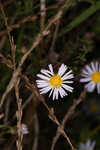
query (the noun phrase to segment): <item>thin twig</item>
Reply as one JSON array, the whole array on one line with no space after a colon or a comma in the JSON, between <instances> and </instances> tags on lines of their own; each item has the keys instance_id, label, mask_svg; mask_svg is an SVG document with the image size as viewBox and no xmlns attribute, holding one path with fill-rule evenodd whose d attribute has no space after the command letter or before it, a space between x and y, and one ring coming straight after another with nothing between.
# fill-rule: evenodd
<instances>
[{"instance_id":1,"label":"thin twig","mask_svg":"<svg viewBox=\"0 0 100 150\"><path fill-rule=\"evenodd\" d=\"M77 100L74 100L73 104L69 109L62 121L62 124L61 125L64 130L65 124L72 115L74 112L77 106L82 102L86 95L86 91L85 88L83 92L82 90L82 92ZM54 150L55 145L61 134L58 129L56 133L56 134L52 141L51 150Z\"/></svg>"},{"instance_id":2,"label":"thin twig","mask_svg":"<svg viewBox=\"0 0 100 150\"><path fill-rule=\"evenodd\" d=\"M55 46L57 38L59 28L60 24L60 19L55 23L56 25L56 27L53 38L49 52L49 58L52 63L55 62L57 61L55 60L57 60L59 55L54 51Z\"/></svg>"},{"instance_id":3,"label":"thin twig","mask_svg":"<svg viewBox=\"0 0 100 150\"><path fill-rule=\"evenodd\" d=\"M5 112L4 123L6 124L8 120L9 113L10 109L10 105L12 100L12 98L10 94L7 98L7 101L5 105Z\"/></svg>"},{"instance_id":4,"label":"thin twig","mask_svg":"<svg viewBox=\"0 0 100 150\"><path fill-rule=\"evenodd\" d=\"M28 78L26 77L28 76L23 75L22 76L26 82L26 83L28 87L36 96L41 103L42 101L42 103L48 111L49 113L49 118L58 126L60 134L62 134L65 138L70 146L72 150L76 150L75 149L72 144L69 138L62 127L62 126L56 117L53 110L49 108L45 101L44 97L41 95L40 94L35 85L30 83Z\"/></svg>"},{"instance_id":5,"label":"thin twig","mask_svg":"<svg viewBox=\"0 0 100 150\"><path fill-rule=\"evenodd\" d=\"M34 117L34 135L35 133L33 141L32 150L37 150L38 146L39 132L39 124L38 119L37 112L35 112Z\"/></svg>"},{"instance_id":6,"label":"thin twig","mask_svg":"<svg viewBox=\"0 0 100 150\"><path fill-rule=\"evenodd\" d=\"M64 4L64 5L60 7L59 11L58 12L52 19L49 23L47 27L45 28L41 34L39 33L36 38L34 42L33 43L32 47L23 55L25 56L22 56L22 57L17 68L13 73L12 77L5 91L2 96L0 103L0 108L1 108L7 95L12 89L16 83L17 79L17 78L21 72L21 68L27 58L30 54L38 45L43 38L45 36L49 34L50 33L49 29L53 23L54 23L58 20L59 20L60 17L61 19L63 9L66 7L68 7L72 4L67 2L65 3Z\"/></svg>"},{"instance_id":7,"label":"thin twig","mask_svg":"<svg viewBox=\"0 0 100 150\"><path fill-rule=\"evenodd\" d=\"M19 86L20 78L17 77L16 80L16 84L14 84L15 89L15 93L18 107L17 116L17 127L18 131L17 129L18 133L18 140L16 141L17 149L18 150L22 150L22 141L23 139L22 126L21 122L22 118L22 99L19 98ZM16 47L14 43L13 36L12 38L8 29L8 34L11 48L12 56L13 63L13 67L14 73L16 70L15 55L15 53ZM4 19L7 30L9 27L7 22L7 18L3 8L2 6L1 9Z\"/></svg>"},{"instance_id":8,"label":"thin twig","mask_svg":"<svg viewBox=\"0 0 100 150\"><path fill-rule=\"evenodd\" d=\"M17 126L18 136L18 140L16 141L17 149L18 150L22 150L22 141L23 139L22 126L21 122L22 118L22 99L19 98L19 87L18 87L20 79L18 79L15 86L15 91L17 102L18 107L17 116Z\"/></svg>"},{"instance_id":9,"label":"thin twig","mask_svg":"<svg viewBox=\"0 0 100 150\"><path fill-rule=\"evenodd\" d=\"M43 30L44 30L46 17L46 1L44 0L40 0L40 30L41 34ZM43 39L40 43L41 49L40 53L42 54L44 50L44 41Z\"/></svg>"},{"instance_id":10,"label":"thin twig","mask_svg":"<svg viewBox=\"0 0 100 150\"><path fill-rule=\"evenodd\" d=\"M55 43L56 41L59 28L60 24L60 20L59 19L56 23L56 27L53 38L52 43L50 48L50 52L51 54L54 50Z\"/></svg>"},{"instance_id":11,"label":"thin twig","mask_svg":"<svg viewBox=\"0 0 100 150\"><path fill-rule=\"evenodd\" d=\"M34 21L38 19L38 15L42 14L41 13L40 11L37 15L33 16L29 16L21 20L16 24L9 26L9 28L8 29L7 31L7 29L0 32L0 36L1 36L7 33L8 31L9 30L10 33L11 31L18 28L23 24L30 21ZM51 24L55 22L57 19L58 21L58 17L62 16L58 14L62 14L61 13L65 7L70 7L72 4L69 2L65 2L60 8L59 5L54 5L47 8L46 7L44 11L51 10L52 9L59 8L59 10L57 14L53 17L50 22L51 22L51 23ZM53 20L54 19L56 18L56 20ZM0 7L1 9L1 4ZM54 21L52 22L51 21Z\"/></svg>"},{"instance_id":12,"label":"thin twig","mask_svg":"<svg viewBox=\"0 0 100 150\"><path fill-rule=\"evenodd\" d=\"M45 22L46 12L46 1L44 0L40 0L40 16L41 14L40 23L40 31L42 32L44 29Z\"/></svg>"},{"instance_id":13,"label":"thin twig","mask_svg":"<svg viewBox=\"0 0 100 150\"><path fill-rule=\"evenodd\" d=\"M59 12L58 10L58 12L50 22L48 25L41 34L39 33L36 38L36 39L33 44L31 48L27 51L21 59L18 66L16 70L13 74L11 79L6 89L6 90L2 96L0 103L0 106L1 108L7 95L12 89L14 86L16 82L16 80L18 76L21 72L21 68L27 58L30 54L38 45L43 38L45 36L49 34L51 32L48 31L52 24L60 18L62 14L62 10L61 8Z\"/></svg>"},{"instance_id":14,"label":"thin twig","mask_svg":"<svg viewBox=\"0 0 100 150\"><path fill-rule=\"evenodd\" d=\"M39 16L29 16L21 20L16 24L9 26L8 29L1 31L0 32L0 36L1 36L5 34L9 31L9 32L13 31L13 30L18 28L23 24L31 21L35 21L38 17Z\"/></svg>"},{"instance_id":15,"label":"thin twig","mask_svg":"<svg viewBox=\"0 0 100 150\"><path fill-rule=\"evenodd\" d=\"M42 37L41 34L38 34L38 35L35 41L32 46L24 55L21 59L17 68L13 73L12 77L5 91L2 96L0 103L0 108L1 108L7 95L12 89L16 83L17 79L17 78L21 72L21 68L25 61L29 55L37 46L40 42L43 37L44 36L50 33L48 31L44 31L46 32L43 32Z\"/></svg>"}]
</instances>

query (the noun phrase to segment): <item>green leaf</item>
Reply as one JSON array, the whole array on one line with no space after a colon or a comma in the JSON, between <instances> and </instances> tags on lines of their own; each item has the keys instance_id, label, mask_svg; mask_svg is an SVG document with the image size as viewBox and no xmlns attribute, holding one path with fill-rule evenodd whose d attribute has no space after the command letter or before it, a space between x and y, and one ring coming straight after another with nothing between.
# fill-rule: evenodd
<instances>
[{"instance_id":1,"label":"green leaf","mask_svg":"<svg viewBox=\"0 0 100 150\"><path fill-rule=\"evenodd\" d=\"M100 8L100 1L98 2L96 2L95 5L94 5L89 8L79 16L74 19L71 23L64 28L62 32L60 32L59 36L61 36L69 32L76 27L81 23L87 19L92 15L97 12Z\"/></svg>"}]
</instances>

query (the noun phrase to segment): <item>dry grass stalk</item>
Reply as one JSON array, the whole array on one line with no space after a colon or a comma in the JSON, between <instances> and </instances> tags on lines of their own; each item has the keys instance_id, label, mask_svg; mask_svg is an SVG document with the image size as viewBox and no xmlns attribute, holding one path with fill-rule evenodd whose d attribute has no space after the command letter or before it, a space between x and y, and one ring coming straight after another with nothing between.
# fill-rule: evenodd
<instances>
[{"instance_id":1,"label":"dry grass stalk","mask_svg":"<svg viewBox=\"0 0 100 150\"><path fill-rule=\"evenodd\" d=\"M41 95L40 94L38 90L35 85L30 83L28 78L26 77L28 76L22 75L20 76L23 77L26 82L27 88L31 90L36 96L41 103L42 101L42 103L48 111L49 115L47 116L58 126L60 134L62 134L65 138L70 146L72 150L76 150L75 149L72 144L69 138L65 132L64 129L60 123L55 115L53 110L49 108L45 101L44 97Z\"/></svg>"},{"instance_id":2,"label":"dry grass stalk","mask_svg":"<svg viewBox=\"0 0 100 150\"><path fill-rule=\"evenodd\" d=\"M65 125L68 120L69 119L70 119L73 114L74 113L76 108L84 99L86 95L86 90L84 89L77 100L74 100L73 104L69 109L67 113L65 115L62 121L61 125L64 130L65 126ZM58 129L55 136L52 141L51 150L54 150L54 148L56 144L56 143L58 140L61 134L59 131L59 127Z\"/></svg>"},{"instance_id":3,"label":"dry grass stalk","mask_svg":"<svg viewBox=\"0 0 100 150\"><path fill-rule=\"evenodd\" d=\"M18 150L22 150L22 141L23 139L22 126L21 122L22 118L22 99L19 98L19 87L18 87L20 79L18 79L16 84L15 87L15 91L17 102L18 110L16 116L17 114L17 126L18 136L18 140L16 141L17 149Z\"/></svg>"},{"instance_id":4,"label":"dry grass stalk","mask_svg":"<svg viewBox=\"0 0 100 150\"><path fill-rule=\"evenodd\" d=\"M17 149L18 150L22 150L22 138L23 140L22 126L21 122L22 118L22 99L19 98L19 86L20 78L17 77L16 79L16 83L15 81L13 86L15 87L15 93L18 107L17 116L17 126L18 136L18 140L16 141ZM14 73L16 70L15 55L15 53L16 47L14 43L13 36L12 38L8 29L9 27L7 22L7 18L4 11L3 7L1 7L1 9L4 19L5 23L8 33L8 35L10 43L12 55L12 61Z\"/></svg>"}]
</instances>

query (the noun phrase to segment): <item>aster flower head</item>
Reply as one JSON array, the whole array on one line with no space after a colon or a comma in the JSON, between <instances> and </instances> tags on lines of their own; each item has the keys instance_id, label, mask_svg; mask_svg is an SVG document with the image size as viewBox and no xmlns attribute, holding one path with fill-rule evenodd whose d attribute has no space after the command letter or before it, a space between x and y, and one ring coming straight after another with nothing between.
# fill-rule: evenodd
<instances>
[{"instance_id":1,"label":"aster flower head","mask_svg":"<svg viewBox=\"0 0 100 150\"><path fill-rule=\"evenodd\" d=\"M29 133L29 132L28 128L26 124L22 124L22 134L24 135Z\"/></svg>"},{"instance_id":2,"label":"aster flower head","mask_svg":"<svg viewBox=\"0 0 100 150\"><path fill-rule=\"evenodd\" d=\"M67 95L67 92L66 91L72 92L73 90L74 89L70 86L66 84L69 84L74 82L69 79L72 79L74 77L72 73L72 70L71 70L66 73L67 69L68 69L66 65L62 64L59 69L57 74L54 73L52 65L50 63L49 68L49 70L43 69L40 70L41 74L37 74L37 77L41 78L38 80L36 80L37 84L37 86L40 90L40 94L44 94L48 92L50 92L49 94L49 98L52 94L53 96L53 100L56 99L58 99L59 94L61 97L62 98Z\"/></svg>"},{"instance_id":3,"label":"aster flower head","mask_svg":"<svg viewBox=\"0 0 100 150\"><path fill-rule=\"evenodd\" d=\"M98 94L100 94L100 64L97 62L91 62L90 64L85 66L85 67L82 71L82 78L80 79L80 83L81 82L85 83L86 82L85 88L86 88L88 92L93 92L96 87L97 89Z\"/></svg>"},{"instance_id":4,"label":"aster flower head","mask_svg":"<svg viewBox=\"0 0 100 150\"><path fill-rule=\"evenodd\" d=\"M99 98L100 100L99 96L97 96L93 95L95 96L91 95L93 96L88 99L87 100L83 105L82 108L83 113L88 117L92 117L95 116L93 117L97 116L96 117L99 116L100 116L100 102Z\"/></svg>"},{"instance_id":5,"label":"aster flower head","mask_svg":"<svg viewBox=\"0 0 100 150\"><path fill-rule=\"evenodd\" d=\"M77 150L94 150L95 144L96 144L95 141L91 142L91 140L87 140L85 144L81 143L80 142L79 149Z\"/></svg>"}]
</instances>

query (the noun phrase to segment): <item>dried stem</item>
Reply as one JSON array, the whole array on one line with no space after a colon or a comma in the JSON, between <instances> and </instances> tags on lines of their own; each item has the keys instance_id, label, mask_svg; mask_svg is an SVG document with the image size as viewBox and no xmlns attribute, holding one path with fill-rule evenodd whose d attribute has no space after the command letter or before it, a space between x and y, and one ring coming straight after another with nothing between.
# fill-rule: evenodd
<instances>
[{"instance_id":1,"label":"dried stem","mask_svg":"<svg viewBox=\"0 0 100 150\"><path fill-rule=\"evenodd\" d=\"M15 84L13 85L15 88L15 93L18 107L17 116L17 122L18 136L18 140L16 141L17 149L18 150L22 150L22 138L23 140L22 126L21 122L22 118L22 99L19 98L19 86L20 78L18 77L17 76ZM8 33L10 44L12 53L13 67L14 73L16 70L15 55L15 54L16 47L14 43L13 36L12 38L8 29L9 27L7 22L7 18L4 11L3 7L1 7L1 9L4 19L5 23Z\"/></svg>"},{"instance_id":2,"label":"dried stem","mask_svg":"<svg viewBox=\"0 0 100 150\"><path fill-rule=\"evenodd\" d=\"M53 38L52 43L50 48L50 52L51 54L54 50L55 43L56 41L59 28L60 24L60 20L59 19L56 23L56 27Z\"/></svg>"},{"instance_id":3,"label":"dried stem","mask_svg":"<svg viewBox=\"0 0 100 150\"><path fill-rule=\"evenodd\" d=\"M5 34L9 31L10 32L13 30L18 28L23 24L27 22L34 21L39 17L37 16L29 16L21 20L16 24L9 26L8 29L6 29L0 32L0 36L4 35Z\"/></svg>"},{"instance_id":4,"label":"dried stem","mask_svg":"<svg viewBox=\"0 0 100 150\"><path fill-rule=\"evenodd\" d=\"M46 12L46 1L44 0L40 0L40 16L41 14L40 23L40 31L42 32L44 29L45 22Z\"/></svg>"},{"instance_id":5,"label":"dried stem","mask_svg":"<svg viewBox=\"0 0 100 150\"><path fill-rule=\"evenodd\" d=\"M77 100L74 100L73 104L69 109L62 121L62 124L61 125L64 130L65 126L65 125L69 118L71 117L75 110L78 104L79 106L80 102L82 102L86 95L86 91L85 88L83 92L82 90L82 92ZM52 150L54 150L55 145L61 134L58 129L55 137L54 137L52 142L51 149Z\"/></svg>"},{"instance_id":6,"label":"dried stem","mask_svg":"<svg viewBox=\"0 0 100 150\"><path fill-rule=\"evenodd\" d=\"M34 138L32 148L32 150L37 150L38 146L39 132L39 124L38 119L37 112L35 112L34 117L34 135L35 133Z\"/></svg>"},{"instance_id":7,"label":"dried stem","mask_svg":"<svg viewBox=\"0 0 100 150\"><path fill-rule=\"evenodd\" d=\"M38 19L38 15L42 14L41 13L41 10L38 14L37 12L37 15L33 16L29 16L21 20L16 24L9 26L9 28L2 31L0 31L0 36L1 36L7 33L9 29L9 32L13 31L15 29L19 28L22 24L32 21L36 21ZM47 8L44 9L45 13L47 10L53 10L51 9L59 8L59 5L55 5L51 6ZM1 5L0 3L0 8L3 7L2 3ZM66 4L66 6L67 6L67 5ZM68 4L68 6L69 6L69 5Z\"/></svg>"},{"instance_id":8,"label":"dried stem","mask_svg":"<svg viewBox=\"0 0 100 150\"><path fill-rule=\"evenodd\" d=\"M45 28L41 34L39 33L36 38L36 39L33 43L32 47L27 51L21 59L17 68L14 72L10 81L7 87L5 92L3 94L0 102L0 106L1 108L7 95L12 89L14 86L16 82L16 80L18 76L21 72L21 68L27 58L30 54L38 45L43 38L45 36L49 34L50 34L49 27L50 29L51 25L61 18L63 9L66 7L69 7L70 5L71 4L66 2L60 9L56 15L55 15L46 28Z\"/></svg>"},{"instance_id":9,"label":"dried stem","mask_svg":"<svg viewBox=\"0 0 100 150\"><path fill-rule=\"evenodd\" d=\"M22 75L20 76L23 77L26 82L28 89L30 89L36 96L41 103L42 101L42 103L48 111L49 113L49 118L58 126L60 134L62 134L65 138L69 144L72 150L76 150L75 149L72 144L69 138L65 132L63 127L62 129L62 126L56 117L53 110L49 108L45 101L44 97L41 95L40 94L38 90L35 85L30 83L28 78L26 77L28 76Z\"/></svg>"},{"instance_id":10,"label":"dried stem","mask_svg":"<svg viewBox=\"0 0 100 150\"><path fill-rule=\"evenodd\" d=\"M11 48L12 54L12 56L14 68L15 71L15 51L16 47L15 47L13 39L10 34L9 29L9 27L7 21L7 17L6 16L3 8L1 4L1 9L4 19L7 30L9 38Z\"/></svg>"},{"instance_id":11,"label":"dried stem","mask_svg":"<svg viewBox=\"0 0 100 150\"><path fill-rule=\"evenodd\" d=\"M23 139L22 126L21 122L22 118L22 99L19 98L19 87L18 87L20 79L18 79L16 84L15 87L15 91L17 102L18 107L17 116L17 126L18 136L18 140L16 141L17 149L18 150L22 150L22 141Z\"/></svg>"},{"instance_id":12,"label":"dried stem","mask_svg":"<svg viewBox=\"0 0 100 150\"><path fill-rule=\"evenodd\" d=\"M40 17L41 15L40 20L40 31L42 34L42 30L43 31L45 26L46 12L46 1L44 0L40 0ZM41 49L40 53L43 53L44 49L44 41L43 39L40 43Z\"/></svg>"},{"instance_id":13,"label":"dried stem","mask_svg":"<svg viewBox=\"0 0 100 150\"><path fill-rule=\"evenodd\" d=\"M29 55L37 46L40 42L43 37L44 36L50 33L48 31L44 31L46 32L43 32L42 37L41 34L38 34L38 35L35 41L32 46L24 55L21 59L17 68L16 69L13 73L12 77L5 91L2 96L0 103L0 107L2 107L3 104L7 95L12 89L16 83L17 79L17 78L21 72L21 68L25 61Z\"/></svg>"}]
</instances>

